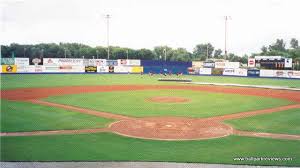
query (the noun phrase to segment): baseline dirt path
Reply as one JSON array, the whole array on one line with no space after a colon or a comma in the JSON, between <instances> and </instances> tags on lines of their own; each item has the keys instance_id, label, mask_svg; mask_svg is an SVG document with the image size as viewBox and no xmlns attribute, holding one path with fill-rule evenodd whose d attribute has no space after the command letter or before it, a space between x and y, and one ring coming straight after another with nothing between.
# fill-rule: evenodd
<instances>
[{"instance_id":1,"label":"baseline dirt path","mask_svg":"<svg viewBox=\"0 0 300 168\"><path fill-rule=\"evenodd\" d=\"M11 100L24 101L42 105L51 106L106 118L118 120L110 124L107 128L91 129L69 130L56 130L44 131L22 132L0 133L0 136L22 136L41 135L64 134L92 133L101 132L113 132L122 135L132 137L148 139L169 140L180 140L203 139L215 138L227 136L233 134L244 136L267 137L271 138L300 140L300 135L261 133L234 130L231 126L227 125L222 122L224 120L242 118L257 115L276 112L296 108L300 108L300 104L295 104L274 108L231 114L207 118L167 117L153 117L137 118L104 112L97 111L78 107L60 104L43 101L39 99L51 96L70 94L101 92L123 91L136 90L148 90L175 89L212 92L234 94L269 97L285 99L300 103L300 92L295 91L277 90L268 89L248 88L223 87L219 86L185 86L181 85L175 86L137 85L115 85L111 86L78 86L66 87L44 88L35 88L8 90L1 90L1 98Z\"/></svg>"}]
</instances>

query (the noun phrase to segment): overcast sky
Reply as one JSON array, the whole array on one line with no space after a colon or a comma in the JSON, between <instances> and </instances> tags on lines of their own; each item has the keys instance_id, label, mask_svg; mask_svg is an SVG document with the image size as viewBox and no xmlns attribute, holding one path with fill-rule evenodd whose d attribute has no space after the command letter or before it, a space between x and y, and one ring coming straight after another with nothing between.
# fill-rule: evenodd
<instances>
[{"instance_id":1,"label":"overcast sky","mask_svg":"<svg viewBox=\"0 0 300 168\"><path fill-rule=\"evenodd\" d=\"M77 42L87 44L93 47L97 45L106 46L106 21L104 17L105 14L111 14L110 27L110 44L116 46L135 48L147 48L151 49L155 46L166 45L173 47L182 47L187 48L190 52L198 43L212 43L215 48L220 48L224 51L224 16L232 16L228 23L228 52L233 52L239 54L258 52L262 45L268 45L276 40L276 38L282 38L287 41L294 37L300 40L300 16L299 12L300 0L0 0L1 16L1 30L0 39L1 44L9 44L14 42L24 44L71 42Z\"/></svg>"}]
</instances>

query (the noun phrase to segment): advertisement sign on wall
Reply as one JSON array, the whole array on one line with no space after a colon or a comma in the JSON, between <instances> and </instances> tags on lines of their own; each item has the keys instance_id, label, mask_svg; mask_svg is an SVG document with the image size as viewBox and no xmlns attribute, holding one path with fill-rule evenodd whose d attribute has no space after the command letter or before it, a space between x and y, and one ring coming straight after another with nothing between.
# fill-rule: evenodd
<instances>
[{"instance_id":1,"label":"advertisement sign on wall","mask_svg":"<svg viewBox=\"0 0 300 168\"><path fill-rule=\"evenodd\" d=\"M215 63L213 62L204 62L203 65L204 68L214 68L215 67Z\"/></svg>"},{"instance_id":2,"label":"advertisement sign on wall","mask_svg":"<svg viewBox=\"0 0 300 168\"><path fill-rule=\"evenodd\" d=\"M84 63L83 59L75 58L77 59L67 58L43 58L44 65L49 66L65 65L83 66L84 65L83 61Z\"/></svg>"},{"instance_id":3,"label":"advertisement sign on wall","mask_svg":"<svg viewBox=\"0 0 300 168\"><path fill-rule=\"evenodd\" d=\"M260 70L260 77L275 77L275 71L273 70Z\"/></svg>"},{"instance_id":4,"label":"advertisement sign on wall","mask_svg":"<svg viewBox=\"0 0 300 168\"><path fill-rule=\"evenodd\" d=\"M192 64L192 66L198 68L202 68L203 66L203 62L201 61L193 61Z\"/></svg>"},{"instance_id":5,"label":"advertisement sign on wall","mask_svg":"<svg viewBox=\"0 0 300 168\"><path fill-rule=\"evenodd\" d=\"M97 66L106 66L106 59L94 59L94 65Z\"/></svg>"},{"instance_id":6,"label":"advertisement sign on wall","mask_svg":"<svg viewBox=\"0 0 300 168\"><path fill-rule=\"evenodd\" d=\"M238 68L240 69L235 69L234 76L247 76L248 72L247 74L248 70L246 69L242 69Z\"/></svg>"},{"instance_id":7,"label":"advertisement sign on wall","mask_svg":"<svg viewBox=\"0 0 300 168\"><path fill-rule=\"evenodd\" d=\"M136 67L132 67L131 72L134 73L140 73L144 71L143 67L141 66L134 66Z\"/></svg>"},{"instance_id":8,"label":"advertisement sign on wall","mask_svg":"<svg viewBox=\"0 0 300 168\"><path fill-rule=\"evenodd\" d=\"M35 66L33 65L30 65L26 66L17 66L17 70L18 74L19 72L22 73L26 73L35 72Z\"/></svg>"},{"instance_id":9,"label":"advertisement sign on wall","mask_svg":"<svg viewBox=\"0 0 300 168\"><path fill-rule=\"evenodd\" d=\"M225 68L226 62L215 62L215 68L221 68L221 69Z\"/></svg>"},{"instance_id":10,"label":"advertisement sign on wall","mask_svg":"<svg viewBox=\"0 0 300 168\"><path fill-rule=\"evenodd\" d=\"M2 65L2 73L16 73L17 71L17 66L15 65Z\"/></svg>"},{"instance_id":11,"label":"advertisement sign on wall","mask_svg":"<svg viewBox=\"0 0 300 168\"><path fill-rule=\"evenodd\" d=\"M108 73L109 71L109 67L107 66L97 66L97 72L98 72L102 73L100 72L104 73Z\"/></svg>"},{"instance_id":12,"label":"advertisement sign on wall","mask_svg":"<svg viewBox=\"0 0 300 168\"><path fill-rule=\"evenodd\" d=\"M15 65L20 66L28 66L29 64L29 58L15 58Z\"/></svg>"},{"instance_id":13,"label":"advertisement sign on wall","mask_svg":"<svg viewBox=\"0 0 300 168\"><path fill-rule=\"evenodd\" d=\"M259 77L260 75L260 70L256 69L248 69L247 74L247 76L255 77Z\"/></svg>"},{"instance_id":14,"label":"advertisement sign on wall","mask_svg":"<svg viewBox=\"0 0 300 168\"><path fill-rule=\"evenodd\" d=\"M39 65L43 65L43 60L39 58L34 58L30 60L30 65L37 65L35 66Z\"/></svg>"},{"instance_id":15,"label":"advertisement sign on wall","mask_svg":"<svg viewBox=\"0 0 300 168\"><path fill-rule=\"evenodd\" d=\"M85 72L93 73L97 72L97 66L85 66Z\"/></svg>"},{"instance_id":16,"label":"advertisement sign on wall","mask_svg":"<svg viewBox=\"0 0 300 168\"><path fill-rule=\"evenodd\" d=\"M232 74L232 77L235 73L235 69L224 69L223 74L223 75L227 75L231 76Z\"/></svg>"},{"instance_id":17,"label":"advertisement sign on wall","mask_svg":"<svg viewBox=\"0 0 300 168\"><path fill-rule=\"evenodd\" d=\"M61 66L43 66L44 68L43 67L43 72L85 72L85 66L76 66L65 65Z\"/></svg>"},{"instance_id":18,"label":"advertisement sign on wall","mask_svg":"<svg viewBox=\"0 0 300 168\"><path fill-rule=\"evenodd\" d=\"M271 77L286 78L300 78L300 71L284 70L261 70L260 72L260 76L263 77Z\"/></svg>"},{"instance_id":19,"label":"advertisement sign on wall","mask_svg":"<svg viewBox=\"0 0 300 168\"><path fill-rule=\"evenodd\" d=\"M211 75L212 73L212 69L210 68L200 68L199 73L199 74L206 75Z\"/></svg>"},{"instance_id":20,"label":"advertisement sign on wall","mask_svg":"<svg viewBox=\"0 0 300 168\"><path fill-rule=\"evenodd\" d=\"M141 60L135 59L128 59L127 61L127 65L132 66L140 66L141 64Z\"/></svg>"},{"instance_id":21,"label":"advertisement sign on wall","mask_svg":"<svg viewBox=\"0 0 300 168\"><path fill-rule=\"evenodd\" d=\"M15 59L13 58L1 58L1 65L14 65L15 63Z\"/></svg>"},{"instance_id":22,"label":"advertisement sign on wall","mask_svg":"<svg viewBox=\"0 0 300 168\"><path fill-rule=\"evenodd\" d=\"M130 73L132 70L131 71L132 67L122 66L114 66L114 72L119 73Z\"/></svg>"},{"instance_id":23,"label":"advertisement sign on wall","mask_svg":"<svg viewBox=\"0 0 300 168\"><path fill-rule=\"evenodd\" d=\"M300 80L300 71L293 71L293 73L292 77L295 78L299 78Z\"/></svg>"},{"instance_id":24,"label":"advertisement sign on wall","mask_svg":"<svg viewBox=\"0 0 300 168\"><path fill-rule=\"evenodd\" d=\"M127 60L125 59L120 59L116 60L118 61L118 63L119 66L123 66L127 65Z\"/></svg>"},{"instance_id":25,"label":"advertisement sign on wall","mask_svg":"<svg viewBox=\"0 0 300 168\"><path fill-rule=\"evenodd\" d=\"M118 61L116 60L106 60L106 66L118 66Z\"/></svg>"},{"instance_id":26,"label":"advertisement sign on wall","mask_svg":"<svg viewBox=\"0 0 300 168\"><path fill-rule=\"evenodd\" d=\"M109 73L114 73L114 66L109 66Z\"/></svg>"}]
</instances>

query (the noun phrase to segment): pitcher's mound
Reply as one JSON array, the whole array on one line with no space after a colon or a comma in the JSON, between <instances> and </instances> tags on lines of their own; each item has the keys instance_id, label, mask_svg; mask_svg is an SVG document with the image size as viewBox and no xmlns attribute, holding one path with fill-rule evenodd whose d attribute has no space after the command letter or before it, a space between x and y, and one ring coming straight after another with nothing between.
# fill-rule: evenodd
<instances>
[{"instance_id":1,"label":"pitcher's mound","mask_svg":"<svg viewBox=\"0 0 300 168\"><path fill-rule=\"evenodd\" d=\"M156 96L158 97L154 97L147 99L152 102L165 103L177 103L186 102L190 101L190 99L181 97L165 96Z\"/></svg>"}]
</instances>

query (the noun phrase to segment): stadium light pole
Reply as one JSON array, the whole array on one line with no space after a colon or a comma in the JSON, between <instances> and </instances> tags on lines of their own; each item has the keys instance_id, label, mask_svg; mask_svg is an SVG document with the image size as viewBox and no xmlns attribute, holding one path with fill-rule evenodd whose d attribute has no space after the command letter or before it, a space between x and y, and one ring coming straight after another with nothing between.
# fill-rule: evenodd
<instances>
[{"instance_id":1,"label":"stadium light pole","mask_svg":"<svg viewBox=\"0 0 300 168\"><path fill-rule=\"evenodd\" d=\"M164 50L165 58L165 62L167 58L167 47L165 47Z\"/></svg>"},{"instance_id":2,"label":"stadium light pole","mask_svg":"<svg viewBox=\"0 0 300 168\"><path fill-rule=\"evenodd\" d=\"M26 47L24 47L23 53L23 57L26 58Z\"/></svg>"},{"instance_id":3,"label":"stadium light pole","mask_svg":"<svg viewBox=\"0 0 300 168\"><path fill-rule=\"evenodd\" d=\"M66 59L66 49L64 47L64 55Z\"/></svg>"},{"instance_id":4,"label":"stadium light pole","mask_svg":"<svg viewBox=\"0 0 300 168\"><path fill-rule=\"evenodd\" d=\"M126 50L127 56L127 61L128 59L128 49Z\"/></svg>"},{"instance_id":5,"label":"stadium light pole","mask_svg":"<svg viewBox=\"0 0 300 168\"><path fill-rule=\"evenodd\" d=\"M109 41L109 20L111 17L111 15L107 14L108 15L105 15L106 20L107 18L107 59L111 58L110 57Z\"/></svg>"},{"instance_id":6,"label":"stadium light pole","mask_svg":"<svg viewBox=\"0 0 300 168\"><path fill-rule=\"evenodd\" d=\"M209 58L208 55L208 43L207 46L207 60Z\"/></svg>"},{"instance_id":7,"label":"stadium light pole","mask_svg":"<svg viewBox=\"0 0 300 168\"><path fill-rule=\"evenodd\" d=\"M98 58L98 50L96 50L97 60Z\"/></svg>"},{"instance_id":8,"label":"stadium light pole","mask_svg":"<svg viewBox=\"0 0 300 168\"><path fill-rule=\"evenodd\" d=\"M227 58L227 21L232 18L229 16L225 16L225 61Z\"/></svg>"}]
</instances>

